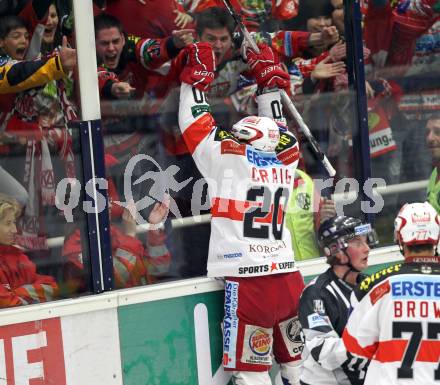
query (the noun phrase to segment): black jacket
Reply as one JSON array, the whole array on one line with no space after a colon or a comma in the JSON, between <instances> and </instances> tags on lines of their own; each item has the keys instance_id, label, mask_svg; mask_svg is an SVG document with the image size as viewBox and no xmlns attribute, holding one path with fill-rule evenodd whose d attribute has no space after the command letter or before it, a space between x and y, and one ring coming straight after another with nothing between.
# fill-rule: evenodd
<instances>
[{"instance_id":1,"label":"black jacket","mask_svg":"<svg viewBox=\"0 0 440 385\"><path fill-rule=\"evenodd\" d=\"M300 380L306 384L349 384L358 385L363 384L368 361L354 357L347 352L341 337L349 316L350 308L350 298L354 287L337 277L331 267L327 271L317 277L305 288L300 299L299 318L306 340L305 350L303 354L304 364L304 370ZM364 277L361 273L358 278L359 283Z\"/></svg>"}]
</instances>

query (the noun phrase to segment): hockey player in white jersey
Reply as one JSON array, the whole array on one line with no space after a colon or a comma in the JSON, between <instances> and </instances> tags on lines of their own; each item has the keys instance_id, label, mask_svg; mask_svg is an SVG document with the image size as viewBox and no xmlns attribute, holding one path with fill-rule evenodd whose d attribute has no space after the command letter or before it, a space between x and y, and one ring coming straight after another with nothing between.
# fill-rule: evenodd
<instances>
[{"instance_id":1,"label":"hockey player in white jersey","mask_svg":"<svg viewBox=\"0 0 440 385\"><path fill-rule=\"evenodd\" d=\"M281 365L281 373L285 385L299 384L298 367L303 344L300 327L297 316L299 297L304 285L302 277L295 264L289 231L284 228L284 216L290 192L293 188L294 172L298 162L299 150L296 138L277 125L284 123L278 87L288 88L289 77L281 68L271 49L265 45L260 47L260 55L247 49L247 59L260 88L257 98L259 116L246 117L227 130L216 126L203 91L207 89L214 76L215 65L211 47L205 43L196 43L187 48L187 63L180 77L182 82L179 111L179 124L185 141L199 169L206 179L212 206L211 234L208 261L208 276L215 277L220 276L225 277L225 298L223 328L223 363L225 370L231 371L236 385L271 385L268 371L272 362L272 353Z\"/></svg>"},{"instance_id":2,"label":"hockey player in white jersey","mask_svg":"<svg viewBox=\"0 0 440 385\"><path fill-rule=\"evenodd\" d=\"M407 204L402 207L395 221L395 238L404 257L404 262L381 270L363 280L352 296L353 309L343 335L343 340L348 351L355 355L371 360L366 376L365 385L431 385L440 384L440 260L436 251L439 238L439 216L435 210L428 202Z\"/></svg>"}]
</instances>

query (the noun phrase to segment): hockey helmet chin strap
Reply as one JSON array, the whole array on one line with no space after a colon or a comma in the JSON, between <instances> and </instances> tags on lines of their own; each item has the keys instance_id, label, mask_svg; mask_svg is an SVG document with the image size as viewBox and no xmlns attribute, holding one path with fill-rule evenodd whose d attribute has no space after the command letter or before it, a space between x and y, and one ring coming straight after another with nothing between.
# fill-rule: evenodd
<instances>
[{"instance_id":1,"label":"hockey helmet chin strap","mask_svg":"<svg viewBox=\"0 0 440 385\"><path fill-rule=\"evenodd\" d=\"M361 271L357 269L352 265L350 256L347 252L347 248L346 248L341 251L348 257L348 262L343 264L344 263L339 263L342 265L348 266L349 268L344 274L342 278L343 281L346 281L346 279L350 272L353 272L360 273Z\"/></svg>"},{"instance_id":2,"label":"hockey helmet chin strap","mask_svg":"<svg viewBox=\"0 0 440 385\"><path fill-rule=\"evenodd\" d=\"M351 262L351 258L347 251L347 249L348 245L343 248L339 249L339 251L340 251L346 255L348 259L348 262L344 263L343 263L338 259L335 256L336 261L337 262L333 263L333 266L337 265L340 266L348 266L349 269L345 272L341 279L344 281L346 281L346 279L350 272L353 272L360 273L360 270L356 269L352 264Z\"/></svg>"}]
</instances>

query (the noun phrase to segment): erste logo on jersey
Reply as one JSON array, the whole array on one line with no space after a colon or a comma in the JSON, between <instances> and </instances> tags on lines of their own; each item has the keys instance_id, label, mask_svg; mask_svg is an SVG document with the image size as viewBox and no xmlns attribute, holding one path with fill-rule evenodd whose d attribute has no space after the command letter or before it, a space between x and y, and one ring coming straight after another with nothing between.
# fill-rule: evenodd
<instances>
[{"instance_id":1,"label":"erste logo on jersey","mask_svg":"<svg viewBox=\"0 0 440 385\"><path fill-rule=\"evenodd\" d=\"M312 313L307 316L308 326L311 329L319 327L327 327L332 324L331 323L328 317L328 316L316 313Z\"/></svg>"},{"instance_id":2,"label":"erste logo on jersey","mask_svg":"<svg viewBox=\"0 0 440 385\"><path fill-rule=\"evenodd\" d=\"M412 276L403 278L401 277L397 276L391 278L391 292L392 298L405 299L429 299L434 300L440 298L440 282L436 276Z\"/></svg>"},{"instance_id":3,"label":"erste logo on jersey","mask_svg":"<svg viewBox=\"0 0 440 385\"><path fill-rule=\"evenodd\" d=\"M276 154L274 153L261 152L256 150L249 146L247 146L246 151L246 155L248 162L249 162L259 167L270 167L274 165L281 165L282 163L276 156Z\"/></svg>"}]
</instances>

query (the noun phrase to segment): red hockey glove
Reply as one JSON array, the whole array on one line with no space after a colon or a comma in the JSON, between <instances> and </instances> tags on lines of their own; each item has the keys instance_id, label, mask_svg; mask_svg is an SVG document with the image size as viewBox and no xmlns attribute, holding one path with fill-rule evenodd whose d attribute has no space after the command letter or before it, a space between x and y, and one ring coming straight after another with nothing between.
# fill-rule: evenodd
<instances>
[{"instance_id":1,"label":"red hockey glove","mask_svg":"<svg viewBox=\"0 0 440 385\"><path fill-rule=\"evenodd\" d=\"M246 50L246 57L252 73L256 80L259 87L263 88L268 86L268 88L278 86L278 88L286 89L286 91L290 89L290 77L288 73L282 69L279 63L279 60L270 47L265 44L259 44L260 54L256 54L249 46Z\"/></svg>"},{"instance_id":2,"label":"red hockey glove","mask_svg":"<svg viewBox=\"0 0 440 385\"><path fill-rule=\"evenodd\" d=\"M211 45L208 43L195 43L186 47L185 49L187 57L187 63L180 76L181 81L191 85L202 91L206 91L209 87L210 83L214 80L215 62L215 57Z\"/></svg>"}]
</instances>

